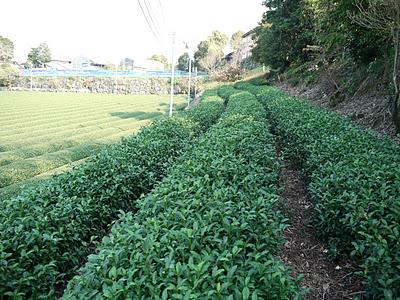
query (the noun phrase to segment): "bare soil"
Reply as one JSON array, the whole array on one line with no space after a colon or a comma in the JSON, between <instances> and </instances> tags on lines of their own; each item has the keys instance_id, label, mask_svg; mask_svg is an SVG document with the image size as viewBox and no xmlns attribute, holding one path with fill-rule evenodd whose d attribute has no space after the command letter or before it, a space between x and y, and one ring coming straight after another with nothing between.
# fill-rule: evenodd
<instances>
[{"instance_id":1,"label":"bare soil","mask_svg":"<svg viewBox=\"0 0 400 300\"><path fill-rule=\"evenodd\" d=\"M317 299L328 300L353 299L357 297L360 299L365 299L362 282L361 278L353 274L357 271L356 267L351 260L344 258L339 261L333 261L328 255L327 246L316 237L316 230L310 226L314 211L313 205L309 200L306 187L298 170L289 160L285 159L284 164L284 168L281 175L281 183L285 189L281 195L282 201L282 205L290 220L290 226L286 229L284 234L286 242L282 247L279 255L286 266L292 268L292 274L295 276L302 274L304 278L302 282L302 287L310 290L304 299Z\"/></svg>"}]
</instances>

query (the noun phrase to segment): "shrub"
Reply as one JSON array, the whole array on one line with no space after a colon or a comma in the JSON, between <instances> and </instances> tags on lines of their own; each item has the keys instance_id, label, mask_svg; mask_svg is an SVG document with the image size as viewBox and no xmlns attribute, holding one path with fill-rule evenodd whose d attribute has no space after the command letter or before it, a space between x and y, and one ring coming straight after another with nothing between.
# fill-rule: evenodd
<instances>
[{"instance_id":1,"label":"shrub","mask_svg":"<svg viewBox=\"0 0 400 300\"><path fill-rule=\"evenodd\" d=\"M359 261L362 269L361 273L365 278L370 296L379 299L397 299L400 295L400 172L400 147L389 140L378 138L375 134L361 130L346 119L335 114L315 107L290 97L274 88L268 88L258 97L265 105L276 128L278 135L282 138L286 151L300 163L310 182L309 187L310 195L315 204L315 224L321 236L329 241L332 254L349 253Z\"/></svg>"},{"instance_id":2,"label":"shrub","mask_svg":"<svg viewBox=\"0 0 400 300\"><path fill-rule=\"evenodd\" d=\"M249 80L249 83L253 84L251 85L260 86L267 85L267 83L266 79L262 76L260 77L256 77Z\"/></svg>"},{"instance_id":3,"label":"shrub","mask_svg":"<svg viewBox=\"0 0 400 300\"><path fill-rule=\"evenodd\" d=\"M0 87L4 87L9 86L15 77L19 75L19 70L10 64L8 63L0 62Z\"/></svg>"},{"instance_id":4,"label":"shrub","mask_svg":"<svg viewBox=\"0 0 400 300\"><path fill-rule=\"evenodd\" d=\"M253 96L246 93L231 97L222 120L191 148L151 194L139 200L139 212L135 215L125 213L113 227L111 235L100 244L96 255L92 255L79 276L73 277L62 299L110 298L117 299L243 299L291 299L299 292L297 286L284 267L273 255L277 250L284 226L282 216L276 209L275 204L278 200L276 184L280 164L275 156L274 141L264 121L263 109ZM238 107L243 107L239 115Z\"/></svg>"},{"instance_id":5,"label":"shrub","mask_svg":"<svg viewBox=\"0 0 400 300\"><path fill-rule=\"evenodd\" d=\"M243 78L244 70L244 69L237 65L229 64L228 64L217 70L212 74L212 78L217 81L224 82L234 82Z\"/></svg>"},{"instance_id":6,"label":"shrub","mask_svg":"<svg viewBox=\"0 0 400 300\"><path fill-rule=\"evenodd\" d=\"M236 89L231 85L224 85L220 87L219 87L218 91L218 95L226 101L230 98L229 97L233 95L242 92Z\"/></svg>"},{"instance_id":7,"label":"shrub","mask_svg":"<svg viewBox=\"0 0 400 300\"><path fill-rule=\"evenodd\" d=\"M217 120L223 109L223 100L217 101L205 101L196 108L197 112L189 114L185 117L176 117L160 121L144 129L135 137L125 139L121 142L100 152L88 162L70 171L60 175L30 190L26 191L18 197L0 203L0 294L16 298L54 298L59 289L93 250L94 244L109 231L109 225L121 211L136 211L136 201L142 193L147 193L159 181L197 135Z\"/></svg>"}]
</instances>

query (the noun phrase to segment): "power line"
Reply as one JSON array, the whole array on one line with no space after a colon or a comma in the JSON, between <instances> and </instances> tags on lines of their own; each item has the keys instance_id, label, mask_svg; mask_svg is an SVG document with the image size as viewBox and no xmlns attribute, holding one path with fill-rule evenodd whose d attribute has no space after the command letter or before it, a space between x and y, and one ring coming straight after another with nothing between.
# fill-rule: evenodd
<instances>
[{"instance_id":1,"label":"power line","mask_svg":"<svg viewBox=\"0 0 400 300\"><path fill-rule=\"evenodd\" d=\"M160 39L153 27L151 25L148 18L140 1L141 0L138 0L139 5L141 9L143 15L145 19L148 26L152 32L155 38L159 41Z\"/></svg>"},{"instance_id":2,"label":"power line","mask_svg":"<svg viewBox=\"0 0 400 300\"><path fill-rule=\"evenodd\" d=\"M146 1L148 0L143 0L147 11L150 18L152 24L156 31L158 35L159 36L160 36L160 32L157 25L155 21L154 20L156 19L155 16L153 20L153 13L151 5Z\"/></svg>"},{"instance_id":3,"label":"power line","mask_svg":"<svg viewBox=\"0 0 400 300\"><path fill-rule=\"evenodd\" d=\"M162 5L161 0L158 0L158 3L160 7L161 13L164 23L164 25L168 24L166 22L166 18L164 12L163 6Z\"/></svg>"}]
</instances>

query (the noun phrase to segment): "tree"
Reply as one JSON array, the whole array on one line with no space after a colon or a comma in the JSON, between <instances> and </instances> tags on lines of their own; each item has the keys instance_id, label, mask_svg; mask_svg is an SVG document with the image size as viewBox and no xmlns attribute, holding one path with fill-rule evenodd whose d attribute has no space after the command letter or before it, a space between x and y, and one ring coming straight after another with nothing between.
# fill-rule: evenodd
<instances>
[{"instance_id":1,"label":"tree","mask_svg":"<svg viewBox=\"0 0 400 300\"><path fill-rule=\"evenodd\" d=\"M228 39L226 35L215 29L211 34L206 40L200 42L198 46L198 50L194 54L195 61L195 65L201 70L207 70L204 65L210 66L210 62L214 61L217 58L222 59L223 55L223 50L226 46L228 42ZM199 63L203 60L203 64Z\"/></svg>"},{"instance_id":2,"label":"tree","mask_svg":"<svg viewBox=\"0 0 400 300\"><path fill-rule=\"evenodd\" d=\"M177 67L178 70L188 72L189 70L189 54L186 52L185 52L178 58L178 62Z\"/></svg>"},{"instance_id":3,"label":"tree","mask_svg":"<svg viewBox=\"0 0 400 300\"><path fill-rule=\"evenodd\" d=\"M201 41L197 47L198 49L194 54L194 56L195 66L199 68L200 70L202 69L200 65L199 66L199 61L206 56L209 48L209 42L207 41Z\"/></svg>"},{"instance_id":4,"label":"tree","mask_svg":"<svg viewBox=\"0 0 400 300\"><path fill-rule=\"evenodd\" d=\"M14 47L13 42L9 39L5 37L0 36L0 62L10 62L12 59L14 55Z\"/></svg>"},{"instance_id":5,"label":"tree","mask_svg":"<svg viewBox=\"0 0 400 300\"><path fill-rule=\"evenodd\" d=\"M206 55L199 60L198 62L202 69L206 71L212 75L222 64L222 60L224 56L222 51L216 47L215 46L211 46L208 50Z\"/></svg>"},{"instance_id":6,"label":"tree","mask_svg":"<svg viewBox=\"0 0 400 300\"><path fill-rule=\"evenodd\" d=\"M148 59L151 60L157 61L163 64L165 69L171 69L171 64L168 63L168 60L166 56L161 54L162 55L156 54L153 55Z\"/></svg>"},{"instance_id":7,"label":"tree","mask_svg":"<svg viewBox=\"0 0 400 300\"><path fill-rule=\"evenodd\" d=\"M352 15L352 19L358 24L369 29L379 32L382 36L390 38L394 49L393 53L392 82L394 87L393 108L393 120L396 127L397 133L400 133L400 77L399 73L400 69L400 2L397 0L367 0L365 4L359 3L357 6L361 14Z\"/></svg>"},{"instance_id":8,"label":"tree","mask_svg":"<svg viewBox=\"0 0 400 300\"><path fill-rule=\"evenodd\" d=\"M5 62L4 63L0 63L0 87L3 86L8 86L11 82L13 78L19 75L19 70L17 69L9 63Z\"/></svg>"},{"instance_id":9,"label":"tree","mask_svg":"<svg viewBox=\"0 0 400 300\"><path fill-rule=\"evenodd\" d=\"M239 65L242 60L245 48L245 41L243 37L244 33L243 31L236 31L231 37L230 41L230 45L231 47L234 51L233 59L232 60L233 64Z\"/></svg>"},{"instance_id":10,"label":"tree","mask_svg":"<svg viewBox=\"0 0 400 300\"><path fill-rule=\"evenodd\" d=\"M34 48L33 47L28 55L28 61L32 66L36 68L40 67L44 67L47 63L51 61L51 55L50 50L47 44L45 43L41 43L38 47Z\"/></svg>"},{"instance_id":11,"label":"tree","mask_svg":"<svg viewBox=\"0 0 400 300\"><path fill-rule=\"evenodd\" d=\"M304 17L304 1L300 0L294 0L290 1L282 0L265 0L264 5L269 9L264 13L261 24L256 28L255 35L256 46L252 49L253 58L258 62L270 65L273 69L277 69L282 72L286 70L293 64L300 64L308 60L308 53L302 50L308 45L312 45L312 27L312 23L310 19Z\"/></svg>"},{"instance_id":12,"label":"tree","mask_svg":"<svg viewBox=\"0 0 400 300\"><path fill-rule=\"evenodd\" d=\"M18 75L18 70L14 67L12 66L11 61L13 59L14 53L14 47L13 43L10 39L0 36L0 86L6 86L10 84L10 81L12 77Z\"/></svg>"},{"instance_id":13,"label":"tree","mask_svg":"<svg viewBox=\"0 0 400 300\"><path fill-rule=\"evenodd\" d=\"M134 67L134 60L130 58L123 58L125 59L121 60L120 65L121 67L129 69L133 69Z\"/></svg>"},{"instance_id":14,"label":"tree","mask_svg":"<svg viewBox=\"0 0 400 300\"><path fill-rule=\"evenodd\" d=\"M217 30L214 30L208 38L209 44L215 46L220 49L222 50L227 44L228 42L228 37L223 33Z\"/></svg>"},{"instance_id":15,"label":"tree","mask_svg":"<svg viewBox=\"0 0 400 300\"><path fill-rule=\"evenodd\" d=\"M244 41L243 37L244 33L243 31L236 31L231 37L230 42L230 46L231 46L233 50L238 51L242 49L244 45Z\"/></svg>"}]
</instances>

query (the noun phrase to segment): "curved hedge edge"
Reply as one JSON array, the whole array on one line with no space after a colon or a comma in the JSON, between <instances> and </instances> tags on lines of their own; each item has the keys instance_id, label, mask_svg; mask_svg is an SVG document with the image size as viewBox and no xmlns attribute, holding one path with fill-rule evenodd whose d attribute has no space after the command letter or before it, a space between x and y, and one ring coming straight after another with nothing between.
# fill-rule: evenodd
<instances>
[{"instance_id":1,"label":"curved hedge edge","mask_svg":"<svg viewBox=\"0 0 400 300\"><path fill-rule=\"evenodd\" d=\"M112 229L112 233L99 245L97 254L90 256L88 263L81 269L81 274L71 280L62 299L109 298L193 299L202 298L242 299L290 299L299 294L298 282L293 280L281 262L277 261L273 256L277 251L285 225L282 216L274 207L278 199L276 185L278 173L281 166L275 155L275 142L264 121L263 113L259 113L255 107L262 111L262 106L249 93L231 97L224 115L191 150L183 155L182 163L174 166L168 176L148 195L139 201L140 209L137 215L124 214ZM239 114L238 107L243 108Z\"/></svg>"},{"instance_id":2,"label":"curved hedge edge","mask_svg":"<svg viewBox=\"0 0 400 300\"><path fill-rule=\"evenodd\" d=\"M289 154L300 162L309 179L309 193L316 206L315 225L321 237L329 241L332 255L350 254L358 261L362 270L359 274L365 278L368 295L377 299L394 299L400 297L400 204L400 147L388 139L380 139L372 132L363 130L348 120L334 113L310 105L286 94L275 88L264 88L261 93L255 93L268 110L278 134L282 139ZM254 93L255 88L242 84L241 87Z\"/></svg>"},{"instance_id":3,"label":"curved hedge edge","mask_svg":"<svg viewBox=\"0 0 400 300\"><path fill-rule=\"evenodd\" d=\"M108 232L109 225L117 216L121 210L130 211L136 208L135 199L139 198L141 194L146 193L156 184L196 137L218 119L224 108L223 101L215 98L214 101L206 101L202 103L189 114L159 121L148 127L143 128L137 136L123 139L123 141L102 151L88 162L66 173L56 176L51 180L47 181L17 197L1 203L0 218L0 294L15 298L54 298L58 288L70 276L75 273L76 269L93 249L94 242Z\"/></svg>"},{"instance_id":4,"label":"curved hedge edge","mask_svg":"<svg viewBox=\"0 0 400 300\"><path fill-rule=\"evenodd\" d=\"M242 92L236 89L231 85L224 85L220 87L219 87L217 91L218 95L226 101L233 95Z\"/></svg>"}]
</instances>

